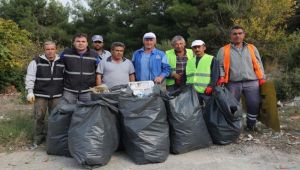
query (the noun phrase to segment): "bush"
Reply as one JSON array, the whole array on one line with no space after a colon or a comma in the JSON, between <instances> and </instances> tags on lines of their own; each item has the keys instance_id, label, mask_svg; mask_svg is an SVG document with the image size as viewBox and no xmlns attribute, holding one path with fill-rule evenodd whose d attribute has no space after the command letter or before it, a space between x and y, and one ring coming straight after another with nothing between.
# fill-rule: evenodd
<instances>
[{"instance_id":1,"label":"bush","mask_svg":"<svg viewBox=\"0 0 300 170\"><path fill-rule=\"evenodd\" d=\"M300 68L295 68L295 69L291 71L287 71L286 73L282 73L275 78L274 81L276 89L277 97L280 100L292 99L293 98L300 95Z\"/></svg>"},{"instance_id":2,"label":"bush","mask_svg":"<svg viewBox=\"0 0 300 170\"><path fill-rule=\"evenodd\" d=\"M20 92L24 86L24 77L27 64L33 57L37 52L39 50L38 46L33 43L30 39L30 33L25 30L20 29L17 24L10 20L5 20L0 18L0 64L1 62L0 69L0 92L2 92L7 85L14 85Z\"/></svg>"}]
</instances>

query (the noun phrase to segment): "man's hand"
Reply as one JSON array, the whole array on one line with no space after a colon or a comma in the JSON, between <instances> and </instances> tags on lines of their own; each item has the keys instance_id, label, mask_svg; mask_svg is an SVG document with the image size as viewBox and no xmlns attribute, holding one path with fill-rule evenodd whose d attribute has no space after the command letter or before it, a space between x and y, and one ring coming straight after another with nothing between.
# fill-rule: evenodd
<instances>
[{"instance_id":1,"label":"man's hand","mask_svg":"<svg viewBox=\"0 0 300 170\"><path fill-rule=\"evenodd\" d=\"M224 84L225 82L225 81L224 77L220 77L217 82L218 87L219 86Z\"/></svg>"},{"instance_id":2,"label":"man's hand","mask_svg":"<svg viewBox=\"0 0 300 170\"><path fill-rule=\"evenodd\" d=\"M156 84L161 84L164 78L161 76L159 76L155 78L154 81Z\"/></svg>"},{"instance_id":3,"label":"man's hand","mask_svg":"<svg viewBox=\"0 0 300 170\"><path fill-rule=\"evenodd\" d=\"M211 95L213 91L213 88L211 86L207 86L209 87L206 87L205 92L206 95Z\"/></svg>"},{"instance_id":4,"label":"man's hand","mask_svg":"<svg viewBox=\"0 0 300 170\"><path fill-rule=\"evenodd\" d=\"M266 81L265 79L259 79L259 86L263 85Z\"/></svg>"},{"instance_id":5,"label":"man's hand","mask_svg":"<svg viewBox=\"0 0 300 170\"><path fill-rule=\"evenodd\" d=\"M179 80L180 78L181 80L181 74L173 73L172 72L172 77Z\"/></svg>"},{"instance_id":6,"label":"man's hand","mask_svg":"<svg viewBox=\"0 0 300 170\"><path fill-rule=\"evenodd\" d=\"M35 97L33 93L28 93L27 97L27 101L32 104L33 102L34 104L35 98Z\"/></svg>"}]
</instances>

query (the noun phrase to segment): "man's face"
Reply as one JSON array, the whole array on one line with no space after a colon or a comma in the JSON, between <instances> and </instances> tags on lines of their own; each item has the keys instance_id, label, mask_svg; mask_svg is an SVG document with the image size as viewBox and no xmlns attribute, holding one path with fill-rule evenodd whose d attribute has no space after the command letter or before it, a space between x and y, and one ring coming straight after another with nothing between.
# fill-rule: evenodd
<instances>
[{"instance_id":1,"label":"man's face","mask_svg":"<svg viewBox=\"0 0 300 170\"><path fill-rule=\"evenodd\" d=\"M185 48L185 44L186 46L185 41L181 40L179 40L177 41L173 44L173 49L174 47L175 51L182 52Z\"/></svg>"},{"instance_id":2,"label":"man's face","mask_svg":"<svg viewBox=\"0 0 300 170\"><path fill-rule=\"evenodd\" d=\"M192 49L195 55L198 56L203 56L205 52L206 48L206 46L204 45L199 46L201 45L197 46L193 46Z\"/></svg>"},{"instance_id":3,"label":"man's face","mask_svg":"<svg viewBox=\"0 0 300 170\"><path fill-rule=\"evenodd\" d=\"M97 51L104 49L103 48L104 43L100 41L94 41L93 44L93 48Z\"/></svg>"},{"instance_id":4,"label":"man's face","mask_svg":"<svg viewBox=\"0 0 300 170\"><path fill-rule=\"evenodd\" d=\"M232 43L236 44L241 43L243 42L245 37L245 33L244 33L243 29L233 29L230 34L230 38Z\"/></svg>"},{"instance_id":5,"label":"man's face","mask_svg":"<svg viewBox=\"0 0 300 170\"><path fill-rule=\"evenodd\" d=\"M156 43L156 39L152 38L145 38L143 41L144 47L147 49L153 49L154 48Z\"/></svg>"},{"instance_id":6,"label":"man's face","mask_svg":"<svg viewBox=\"0 0 300 170\"><path fill-rule=\"evenodd\" d=\"M80 52L83 51L85 51L87 49L88 43L86 38L84 37L76 37L73 44L76 50Z\"/></svg>"},{"instance_id":7,"label":"man's face","mask_svg":"<svg viewBox=\"0 0 300 170\"><path fill-rule=\"evenodd\" d=\"M44 52L48 60L53 61L55 59L56 53L57 52L56 45L52 44L48 44L50 45L45 45L44 48Z\"/></svg>"},{"instance_id":8,"label":"man's face","mask_svg":"<svg viewBox=\"0 0 300 170\"><path fill-rule=\"evenodd\" d=\"M112 57L117 60L121 59L122 58L124 54L124 49L125 51L124 47L118 46L114 47L111 51Z\"/></svg>"}]
</instances>

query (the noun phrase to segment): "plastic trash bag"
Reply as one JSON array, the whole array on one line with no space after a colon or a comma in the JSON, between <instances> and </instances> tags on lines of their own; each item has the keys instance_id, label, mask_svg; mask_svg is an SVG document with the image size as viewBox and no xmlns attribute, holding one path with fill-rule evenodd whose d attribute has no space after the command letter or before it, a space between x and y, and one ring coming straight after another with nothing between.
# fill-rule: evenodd
<instances>
[{"instance_id":1,"label":"plastic trash bag","mask_svg":"<svg viewBox=\"0 0 300 170\"><path fill-rule=\"evenodd\" d=\"M121 114L122 136L122 140L124 145L125 150L135 163L140 164L155 163L164 162L167 158L169 154L170 141L169 140L169 126L167 120L167 116L165 106L163 101L161 97L156 93L140 98L133 95L132 91L128 88L126 92L121 93L119 100L119 111ZM155 88L152 90L157 91Z\"/></svg>"},{"instance_id":2,"label":"plastic trash bag","mask_svg":"<svg viewBox=\"0 0 300 170\"><path fill-rule=\"evenodd\" d=\"M229 144L236 140L239 136L241 132L242 128L242 116L243 112L242 108L240 104L231 93L230 91L225 88L216 86L214 91L208 103L204 117L209 131L211 135L212 139L215 144L223 144L221 145Z\"/></svg>"},{"instance_id":3,"label":"plastic trash bag","mask_svg":"<svg viewBox=\"0 0 300 170\"><path fill-rule=\"evenodd\" d=\"M68 145L68 132L71 119L74 109L75 111L76 104L70 104L62 97L59 103L53 110L51 114L49 115L48 120L47 144L47 154L54 155L68 156L70 157L71 156L69 152Z\"/></svg>"},{"instance_id":4,"label":"plastic trash bag","mask_svg":"<svg viewBox=\"0 0 300 170\"><path fill-rule=\"evenodd\" d=\"M202 110L200 106L196 91L194 90L192 86L185 86L169 94L165 99L166 106L168 115L168 120L170 127L171 152L176 154L183 153L201 148L208 147L212 142L211 138L205 123Z\"/></svg>"},{"instance_id":5,"label":"plastic trash bag","mask_svg":"<svg viewBox=\"0 0 300 170\"><path fill-rule=\"evenodd\" d=\"M117 108L106 102L102 100L99 100L86 103L77 104L76 110L74 112L71 123L69 131L69 147L71 155L76 159L78 163L84 166L102 166L107 164L115 150L118 148L119 142L118 120L116 115L117 113Z\"/></svg>"}]
</instances>

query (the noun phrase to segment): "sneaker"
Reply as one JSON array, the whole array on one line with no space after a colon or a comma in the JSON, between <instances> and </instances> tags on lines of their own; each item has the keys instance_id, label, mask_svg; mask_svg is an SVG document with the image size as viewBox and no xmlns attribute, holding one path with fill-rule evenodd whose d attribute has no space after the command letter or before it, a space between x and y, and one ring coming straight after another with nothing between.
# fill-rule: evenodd
<instances>
[{"instance_id":1,"label":"sneaker","mask_svg":"<svg viewBox=\"0 0 300 170\"><path fill-rule=\"evenodd\" d=\"M39 147L38 146L36 143L34 143L30 146L29 147L28 149L30 150L33 150Z\"/></svg>"}]
</instances>

